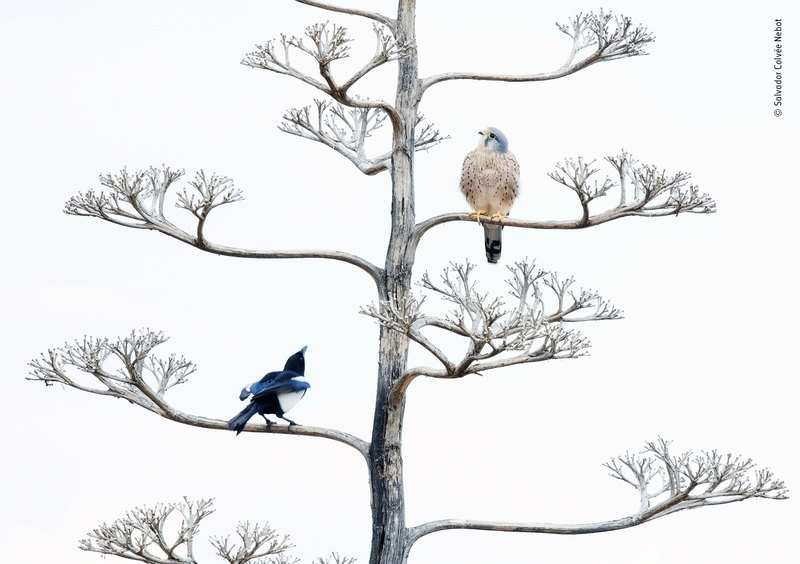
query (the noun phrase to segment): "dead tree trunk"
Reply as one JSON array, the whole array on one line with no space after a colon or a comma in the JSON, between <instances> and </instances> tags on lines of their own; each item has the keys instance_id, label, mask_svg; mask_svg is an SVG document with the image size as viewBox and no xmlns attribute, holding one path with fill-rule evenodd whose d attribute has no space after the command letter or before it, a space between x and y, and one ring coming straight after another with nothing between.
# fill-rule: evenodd
<instances>
[{"instance_id":1,"label":"dead tree trunk","mask_svg":"<svg viewBox=\"0 0 800 564\"><path fill-rule=\"evenodd\" d=\"M378 380L370 454L370 466L372 529L370 564L404 564L409 551L406 540L405 503L403 483L402 430L405 401L404 394L393 394L394 387L406 371L409 340L407 335L382 326L380 332ZM396 42L403 48L408 46L408 55L399 61L396 108L400 123L394 124L391 170L392 189L391 232L386 258L382 288L384 306L389 303L401 303L410 296L411 278L416 245L412 243L412 234L415 223L414 198L414 163L415 135L419 98L418 73L414 26L415 0L399 0Z\"/></svg>"}]
</instances>

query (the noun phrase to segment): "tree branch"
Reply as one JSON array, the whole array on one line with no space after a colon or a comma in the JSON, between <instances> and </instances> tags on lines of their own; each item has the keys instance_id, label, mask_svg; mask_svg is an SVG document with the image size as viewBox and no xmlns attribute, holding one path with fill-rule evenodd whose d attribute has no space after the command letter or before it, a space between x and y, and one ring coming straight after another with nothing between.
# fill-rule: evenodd
<instances>
[{"instance_id":1,"label":"tree branch","mask_svg":"<svg viewBox=\"0 0 800 564\"><path fill-rule=\"evenodd\" d=\"M198 564L193 552L194 539L201 521L213 512L213 499L191 502L184 496L182 503L158 504L153 508L137 507L109 525L105 523L88 534L86 539L81 540L79 546L82 550L119 557L149 564ZM235 535L238 539L232 541L230 535L223 537L211 537L210 542L217 555L230 564L297 564L300 560L288 554L288 550L294 547L288 535L280 535L266 523L262 525L247 522L237 524ZM318 558L316 562L320 564L352 564L356 560L333 553L326 559ZM177 524L173 540L166 540L172 536ZM180 517L180 523L174 523Z\"/></svg>"},{"instance_id":2,"label":"tree branch","mask_svg":"<svg viewBox=\"0 0 800 564\"><path fill-rule=\"evenodd\" d=\"M625 454L604 465L611 470L611 475L636 488L640 494L640 510L633 515L612 521L583 524L517 523L452 519L432 521L408 529L409 546L426 534L451 529L560 534L588 534L628 528L681 510L730 503L752 498L787 499L787 491L783 482L775 478L769 469L757 469L751 460L729 454L722 456L713 451L694 456L690 450L675 458L669 454L669 441L659 438L657 442L648 442L642 456Z\"/></svg>"},{"instance_id":3,"label":"tree branch","mask_svg":"<svg viewBox=\"0 0 800 564\"><path fill-rule=\"evenodd\" d=\"M383 123L386 116L381 110L374 108L350 108L348 112L342 104L315 99L313 113L311 106L288 110L283 117L284 122L278 127L283 132L320 143L334 150L348 159L364 174L371 175L388 170L391 159L391 151L374 158L368 158L366 154L366 141ZM419 115L417 123L418 130L415 136L415 151L428 150L449 137L443 136L431 123L421 126L424 117Z\"/></svg>"},{"instance_id":4,"label":"tree branch","mask_svg":"<svg viewBox=\"0 0 800 564\"><path fill-rule=\"evenodd\" d=\"M564 164L556 164L557 171L553 173L548 173L549 177L573 191L579 199L583 212L581 222L585 223L589 217L589 202L605 195L615 185L611 179L607 178L600 185L596 180L591 184L588 179L600 170L596 168L589 168L594 164L594 160L586 164L580 156L577 163L569 159L565 160Z\"/></svg>"},{"instance_id":5,"label":"tree branch","mask_svg":"<svg viewBox=\"0 0 800 564\"><path fill-rule=\"evenodd\" d=\"M197 564L193 552L193 539L199 528L200 521L212 513L213 500L202 499L196 502L190 502L185 496L182 502L167 504L158 504L153 508L139 507L127 512L124 517L116 520L110 525L104 524L87 534L87 538L80 541L79 546L82 550L121 557L150 564ZM179 515L181 519L176 532L174 541L167 541L167 534L165 530L168 520Z\"/></svg>"},{"instance_id":6,"label":"tree branch","mask_svg":"<svg viewBox=\"0 0 800 564\"><path fill-rule=\"evenodd\" d=\"M105 174L100 177L101 184L110 189L109 193L89 191L70 198L65 207L65 213L72 215L94 217L120 225L133 228L155 230L206 252L224 256L259 259L315 258L335 260L351 264L367 272L379 288L384 271L365 259L346 252L325 250L303 250L259 251L242 249L211 243L204 237L204 227L210 212L220 206L242 200L241 191L234 188L233 183L229 178L213 175L208 178L202 170L196 174L195 179L189 183L196 193L190 193L185 190L179 194L176 206L187 210L197 219L196 233L191 235L166 219L163 208L167 192L173 183L183 176L184 172L173 170L168 167L161 169L152 168L131 174L125 168L117 175Z\"/></svg>"},{"instance_id":7,"label":"tree branch","mask_svg":"<svg viewBox=\"0 0 800 564\"><path fill-rule=\"evenodd\" d=\"M273 39L262 45L256 45L256 51L247 53L241 62L243 65L293 77L325 93L341 104L354 108L371 109L379 109L389 116L396 135L402 126L402 121L396 109L387 102L379 100L365 100L348 94L348 89L370 71L387 62L396 60L406 54L413 47L398 44L379 27L374 27L378 46L374 56L359 70L347 80L340 84L333 76L330 63L349 57L349 48L348 43L352 41L347 35L347 28L333 24L330 28L326 22L307 27L303 37L282 35L279 42L280 50ZM322 81L307 75L291 63L291 55L295 50L304 53L316 61ZM305 40L310 40L311 45L307 44Z\"/></svg>"},{"instance_id":8,"label":"tree branch","mask_svg":"<svg viewBox=\"0 0 800 564\"><path fill-rule=\"evenodd\" d=\"M507 282L512 300L508 305L503 299L479 292L471 276L476 265L451 263L441 276L441 283L435 283L426 272L419 285L430 294L437 295L454 306L444 317L423 313L422 308L427 294L418 299L411 295L401 300L390 299L362 308L360 313L373 317L383 326L406 335L433 355L441 363L441 369L422 367L411 368L397 381L392 396L399 400L413 379L421 375L438 378L457 378L511 365L582 356L590 344L579 332L565 329L564 324L568 322L619 319L622 313L596 292L588 290L573 291L574 278L560 279L557 275L536 269L533 262L521 261L508 267L511 277ZM429 327L449 332L466 339L466 349L461 360L453 361L422 331Z\"/></svg>"},{"instance_id":9,"label":"tree branch","mask_svg":"<svg viewBox=\"0 0 800 564\"><path fill-rule=\"evenodd\" d=\"M606 157L605 161L611 164L621 181L615 181L607 177L601 181L593 179L600 169L593 166L595 161L586 162L581 157L575 161L568 159L556 165L556 171L548 173L549 177L570 190L577 196L581 207L581 218L572 220L550 221L538 221L510 218L482 218L466 213L451 213L439 215L417 223L412 234L412 244L417 245L422 236L434 226L454 221L498 222L505 226L538 229L577 229L594 226L624 217L659 217L684 213L716 213L716 204L708 194L701 192L696 185L687 183L692 175L681 171L671 175L654 165L641 165L624 150L621 155ZM618 187L620 191L620 205L595 214L590 213L589 204L594 200L604 197ZM628 193L626 181L634 186L633 194Z\"/></svg>"},{"instance_id":10,"label":"tree branch","mask_svg":"<svg viewBox=\"0 0 800 564\"><path fill-rule=\"evenodd\" d=\"M565 62L560 68L550 72L521 75L508 75L485 73L461 72L450 72L431 76L421 80L421 93L434 84L450 80L471 80L517 82L530 82L556 79L572 74L595 63L646 54L644 50L647 44L653 42L655 38L645 27L640 25L634 26L630 18L623 16L615 16L610 12L606 13L602 9L598 15L591 12L586 14L580 13L566 24L556 24L557 28L573 40L571 50ZM575 57L589 47L594 47L593 51L575 63Z\"/></svg>"},{"instance_id":11,"label":"tree branch","mask_svg":"<svg viewBox=\"0 0 800 564\"><path fill-rule=\"evenodd\" d=\"M267 563L266 556L284 556L281 561L293 564L299 562L299 559L288 557L284 553L295 546L289 542L289 535L284 535L281 539L276 531L266 524L262 526L257 523L252 524L248 521L237 525L236 534L239 541L231 541L229 535L223 538L217 537L212 537L210 542L218 555L230 564L246 564L257 559L265 559L258 562ZM270 563L275 561L270 559Z\"/></svg>"},{"instance_id":12,"label":"tree branch","mask_svg":"<svg viewBox=\"0 0 800 564\"><path fill-rule=\"evenodd\" d=\"M382 65L388 62L396 60L408 52L408 48L401 47L395 42L394 38L385 32L383 26L379 25L373 25L373 30L376 36L376 50L372 58L348 80L341 86L341 90L345 92L354 84L369 72Z\"/></svg>"},{"instance_id":13,"label":"tree branch","mask_svg":"<svg viewBox=\"0 0 800 564\"><path fill-rule=\"evenodd\" d=\"M364 174L373 175L388 169L388 164L392 155L388 153L373 159L367 158L365 144L372 132L380 127L386 116L378 109L360 108L352 108L348 113L342 105L315 99L316 113L312 117L310 105L299 109L292 109L286 112L283 117L284 123L278 127L282 131L297 136L319 142L333 149L347 158Z\"/></svg>"},{"instance_id":14,"label":"tree branch","mask_svg":"<svg viewBox=\"0 0 800 564\"><path fill-rule=\"evenodd\" d=\"M47 386L58 383L89 393L120 398L172 421L196 427L228 431L227 421L187 414L171 406L165 399L166 392L176 385L184 383L195 370L194 364L182 357L171 356L167 359L159 359L152 354L153 349L167 340L163 333L144 330L113 341L88 337L57 349L51 349L29 363L32 370L29 380L44 382ZM245 427L245 431L308 436L324 438L345 444L357 450L368 461L369 444L358 437L332 429L299 425L285 426L276 425L268 426L251 423ZM83 379L94 380L94 385L82 382L67 374L70 367L84 374ZM107 366L115 361L118 366L116 370Z\"/></svg>"},{"instance_id":15,"label":"tree branch","mask_svg":"<svg viewBox=\"0 0 800 564\"><path fill-rule=\"evenodd\" d=\"M295 0L299 3L338 13L359 16L371 19L385 26L392 31L393 35L396 31L396 21L393 19L378 13L355 9L336 6L314 0Z\"/></svg>"}]
</instances>

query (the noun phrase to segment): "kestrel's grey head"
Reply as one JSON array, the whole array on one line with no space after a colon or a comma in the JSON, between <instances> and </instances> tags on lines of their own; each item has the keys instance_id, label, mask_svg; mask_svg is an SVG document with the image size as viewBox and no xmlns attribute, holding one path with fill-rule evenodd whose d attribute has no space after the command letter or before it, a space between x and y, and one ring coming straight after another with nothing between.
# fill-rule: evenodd
<instances>
[{"instance_id":1,"label":"kestrel's grey head","mask_svg":"<svg viewBox=\"0 0 800 564\"><path fill-rule=\"evenodd\" d=\"M493 127L488 127L478 133L481 135L481 141L479 145L492 150L498 153L503 154L508 152L508 139L501 131Z\"/></svg>"}]
</instances>

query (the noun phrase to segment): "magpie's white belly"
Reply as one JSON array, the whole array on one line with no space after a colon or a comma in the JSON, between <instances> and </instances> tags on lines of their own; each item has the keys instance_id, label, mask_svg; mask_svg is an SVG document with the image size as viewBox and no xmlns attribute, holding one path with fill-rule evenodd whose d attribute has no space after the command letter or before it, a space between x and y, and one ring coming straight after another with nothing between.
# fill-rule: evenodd
<instances>
[{"instance_id":1,"label":"magpie's white belly","mask_svg":"<svg viewBox=\"0 0 800 564\"><path fill-rule=\"evenodd\" d=\"M302 399L306 392L306 390L304 389L299 391L281 394L277 396L278 401L282 410L285 414L287 412Z\"/></svg>"}]
</instances>

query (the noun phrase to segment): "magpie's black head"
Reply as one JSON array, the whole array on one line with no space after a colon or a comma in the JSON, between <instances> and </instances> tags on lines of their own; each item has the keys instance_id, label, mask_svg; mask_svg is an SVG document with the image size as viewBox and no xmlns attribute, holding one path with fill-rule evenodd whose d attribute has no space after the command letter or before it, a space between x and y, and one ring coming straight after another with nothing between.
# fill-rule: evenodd
<instances>
[{"instance_id":1,"label":"magpie's black head","mask_svg":"<svg viewBox=\"0 0 800 564\"><path fill-rule=\"evenodd\" d=\"M302 349L290 357L287 361L284 367L284 371L291 371L299 374L304 376L305 366L305 361L304 356L307 346L304 346Z\"/></svg>"}]
</instances>

